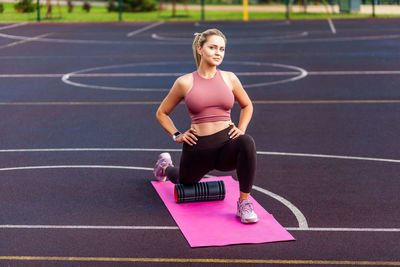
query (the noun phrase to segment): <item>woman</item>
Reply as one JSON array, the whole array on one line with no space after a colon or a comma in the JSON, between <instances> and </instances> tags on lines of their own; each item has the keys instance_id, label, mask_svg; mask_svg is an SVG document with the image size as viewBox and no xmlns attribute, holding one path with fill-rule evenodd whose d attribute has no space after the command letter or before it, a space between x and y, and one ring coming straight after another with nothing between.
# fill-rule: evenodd
<instances>
[{"instance_id":1,"label":"woman","mask_svg":"<svg viewBox=\"0 0 400 267\"><path fill-rule=\"evenodd\" d=\"M158 181L163 181L167 178L174 183L191 184L198 183L210 170L230 171L236 169L240 187L240 197L237 204L237 216L240 217L242 223L255 223L258 219L249 198L254 179L256 166L256 151L254 141L251 136L244 134L251 119L253 111L252 103L235 74L217 69L223 60L225 51L226 39L222 32L216 29L208 29L201 34L197 33L193 43L193 52L197 67L197 71L182 76L177 79L170 91L157 110L156 117L161 125L172 137L175 142L183 143L182 155L179 169L173 166L169 153L161 153L154 168L154 174ZM175 126L169 115L183 98L191 118L191 128L181 134ZM240 121L237 127L232 123L230 114L235 99L241 107Z\"/></svg>"}]
</instances>

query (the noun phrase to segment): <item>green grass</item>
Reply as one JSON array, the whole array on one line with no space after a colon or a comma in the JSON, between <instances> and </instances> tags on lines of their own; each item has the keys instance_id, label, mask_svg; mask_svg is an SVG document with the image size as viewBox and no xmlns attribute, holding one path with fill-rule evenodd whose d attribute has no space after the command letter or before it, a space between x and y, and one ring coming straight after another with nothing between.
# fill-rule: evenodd
<instances>
[{"instance_id":1,"label":"green grass","mask_svg":"<svg viewBox=\"0 0 400 267\"><path fill-rule=\"evenodd\" d=\"M88 14L81 6L75 5L74 9L72 13L67 13L67 6L61 6L61 17L57 6L53 6L52 16L48 18L45 17L46 11L45 6L41 6L41 21L46 22L103 22L118 21L119 17L117 12L109 13L105 7L99 6L93 6ZM164 10L159 17L158 12L159 11L134 13L122 13L122 21L155 21L159 20L172 21L195 21L201 19L201 11L190 10L190 16L186 16L185 10L177 10L177 17L171 17L171 10ZM10 3L3 3L5 9L3 13L0 13L0 22L34 22L38 19L36 11L32 13L17 13L14 9L14 4ZM330 17L333 18L362 18L371 17L371 15L359 14L335 14L331 15L324 13L290 13L290 19L321 19ZM206 11L205 16L205 20L242 20L243 14L239 11ZM249 20L280 19L285 19L285 12L249 12ZM381 17L392 17L390 16L378 16Z\"/></svg>"}]
</instances>

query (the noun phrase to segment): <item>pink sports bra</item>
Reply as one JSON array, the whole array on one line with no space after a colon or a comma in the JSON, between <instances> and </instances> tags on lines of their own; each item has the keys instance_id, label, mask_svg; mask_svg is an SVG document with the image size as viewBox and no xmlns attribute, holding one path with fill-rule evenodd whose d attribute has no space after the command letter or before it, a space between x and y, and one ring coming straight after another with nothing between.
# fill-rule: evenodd
<instances>
[{"instance_id":1,"label":"pink sports bra","mask_svg":"<svg viewBox=\"0 0 400 267\"><path fill-rule=\"evenodd\" d=\"M234 96L231 90L225 82L219 70L218 70L212 79L206 79L202 77L195 70L193 73L193 86L187 94L185 98L185 103L191 118L191 122L194 124L206 122L225 121L231 120L231 110L234 104Z\"/></svg>"}]
</instances>

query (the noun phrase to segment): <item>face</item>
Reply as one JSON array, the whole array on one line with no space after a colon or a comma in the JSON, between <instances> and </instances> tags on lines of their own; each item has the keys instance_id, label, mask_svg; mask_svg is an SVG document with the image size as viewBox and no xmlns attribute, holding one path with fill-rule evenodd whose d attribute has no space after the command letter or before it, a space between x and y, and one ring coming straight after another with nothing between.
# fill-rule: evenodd
<instances>
[{"instance_id":1,"label":"face","mask_svg":"<svg viewBox=\"0 0 400 267\"><path fill-rule=\"evenodd\" d=\"M204 43L202 47L198 46L198 52L201 56L201 61L211 66L217 66L221 64L224 57L225 49L225 42L223 38L217 35L213 35L208 37L206 42Z\"/></svg>"}]
</instances>

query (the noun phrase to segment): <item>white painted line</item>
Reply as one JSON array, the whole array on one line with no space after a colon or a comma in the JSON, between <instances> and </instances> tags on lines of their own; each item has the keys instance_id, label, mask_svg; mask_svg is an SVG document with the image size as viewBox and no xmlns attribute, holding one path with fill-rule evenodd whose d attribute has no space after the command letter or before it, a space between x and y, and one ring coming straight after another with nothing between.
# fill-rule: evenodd
<instances>
[{"instance_id":1,"label":"white painted line","mask_svg":"<svg viewBox=\"0 0 400 267\"><path fill-rule=\"evenodd\" d=\"M48 38L39 38L32 41L34 41L52 43L59 43L66 44L73 43L71 44L96 45L125 45L146 44L150 45L154 44L154 40L148 41L120 41L98 40L93 40L71 39L64 39L56 38L58 39ZM5 38L17 40L25 40L30 38L31 37L13 35L2 33L0 33L0 37ZM170 45L169 43L163 42L158 42L157 45ZM178 43L174 45L187 45L186 43L182 43L178 44Z\"/></svg>"},{"instance_id":2,"label":"white painted line","mask_svg":"<svg viewBox=\"0 0 400 267\"><path fill-rule=\"evenodd\" d=\"M295 66L281 64L269 63L262 63L246 62L242 62L242 64L247 65L269 66L280 68L284 68L297 71L295 76L285 79L275 81L258 83L252 84L244 84L242 85L246 88L250 88L266 86L281 84L293 82L304 78L308 75L308 73L305 69ZM240 62L236 62L237 65Z\"/></svg>"},{"instance_id":3,"label":"white painted line","mask_svg":"<svg viewBox=\"0 0 400 267\"><path fill-rule=\"evenodd\" d=\"M300 231L345 231L384 232L399 232L400 228L325 228L309 227L306 219L302 212L289 201L282 197L274 193L260 187L254 185L253 189L269 196L275 199L290 209L295 216L300 226L296 228L286 228L287 230ZM135 148L64 148L59 149L20 149L0 150L0 152L41 152L92 151L148 151L155 152L166 151L175 152L182 151L179 149L157 149ZM57 165L55 166L32 166L20 167L0 168L0 171L9 171L35 169L46 169L69 168L97 168L141 170L152 171L152 168L129 166L90 165ZM400 163L400 160L381 159L375 158L324 155L318 154L283 153L279 152L269 152L257 151L257 154L266 155L293 156L331 158L339 159L366 160L392 162ZM94 229L124 229L131 230L136 229L160 229L159 227L153 228L150 226L145 226L148 228L144 228L141 226L60 226L26 226L33 228L47 228ZM23 228L23 226L2 225L0 228Z\"/></svg>"},{"instance_id":4,"label":"white painted line","mask_svg":"<svg viewBox=\"0 0 400 267\"><path fill-rule=\"evenodd\" d=\"M63 76L63 74L0 74L0 78L59 78Z\"/></svg>"},{"instance_id":5,"label":"white painted line","mask_svg":"<svg viewBox=\"0 0 400 267\"><path fill-rule=\"evenodd\" d=\"M156 22L152 24L142 28L135 31L133 31L127 34L127 37L130 37L137 34L145 31L158 26L164 23L164 21L159 21L161 22Z\"/></svg>"},{"instance_id":6,"label":"white painted line","mask_svg":"<svg viewBox=\"0 0 400 267\"><path fill-rule=\"evenodd\" d=\"M1 27L0 26L0 30L2 30L14 28L26 25L29 23L18 23L16 24L9 25Z\"/></svg>"},{"instance_id":7,"label":"white painted line","mask_svg":"<svg viewBox=\"0 0 400 267\"><path fill-rule=\"evenodd\" d=\"M181 149L161 148L45 148L41 149L0 149L0 153L9 153L32 152L181 152ZM257 154L262 155L283 156L306 157L324 158L333 159L357 160L366 161L386 162L391 163L400 163L400 160L396 159L375 158L369 157L359 157L353 156L335 155L317 154L297 153L283 152L279 152L257 151ZM135 168L131 167L125 166L127 168ZM116 166L110 166L113 167L118 167Z\"/></svg>"},{"instance_id":8,"label":"white painted line","mask_svg":"<svg viewBox=\"0 0 400 267\"><path fill-rule=\"evenodd\" d=\"M61 39L43 38L39 38L34 40L35 41L43 42L60 43L64 43L85 44L97 44L112 45L123 44L127 44L140 43L136 41L134 42L111 41L103 40L81 40ZM31 37L12 35L8 34L0 33L0 37L5 38L19 40L25 40L30 38Z\"/></svg>"},{"instance_id":9,"label":"white painted line","mask_svg":"<svg viewBox=\"0 0 400 267\"><path fill-rule=\"evenodd\" d=\"M280 105L286 105L290 104L297 105L317 105L348 104L400 104L400 99L398 100L265 100L253 101L252 100L253 104ZM124 102L0 102L0 106L79 106L104 106L117 105L121 106L126 105L160 105L161 101L128 101ZM180 105L184 105L184 103L180 103Z\"/></svg>"},{"instance_id":10,"label":"white painted line","mask_svg":"<svg viewBox=\"0 0 400 267\"><path fill-rule=\"evenodd\" d=\"M179 230L179 228L175 226L106 226L86 225L0 225L0 229L82 229L105 230Z\"/></svg>"},{"instance_id":11,"label":"white painted line","mask_svg":"<svg viewBox=\"0 0 400 267\"><path fill-rule=\"evenodd\" d=\"M64 75L63 75L61 80L65 83L75 87L101 90L118 91L125 91L146 92L166 92L170 90L171 89L165 88L129 88L119 87L107 86L93 85L75 82L74 82L70 80L71 74L66 74Z\"/></svg>"},{"instance_id":12,"label":"white painted line","mask_svg":"<svg viewBox=\"0 0 400 267\"><path fill-rule=\"evenodd\" d=\"M72 75L75 77L170 77L181 76L187 73L86 73L78 74L80 73ZM291 71L282 72L276 71L274 72L235 72L236 75L241 76L279 76L296 75L300 74L300 71L295 72L295 71L289 72Z\"/></svg>"},{"instance_id":13,"label":"white painted line","mask_svg":"<svg viewBox=\"0 0 400 267\"><path fill-rule=\"evenodd\" d=\"M82 229L87 230L179 230L179 227L175 226L121 226L89 225L12 225L6 224L8 225L0 225L0 229L36 229L40 230L49 229L69 229L78 230ZM400 228L335 228L313 227L306 228L292 227L283 227L289 231L294 231L317 232L319 231L324 232L400 232Z\"/></svg>"},{"instance_id":14,"label":"white painted line","mask_svg":"<svg viewBox=\"0 0 400 267\"><path fill-rule=\"evenodd\" d=\"M142 170L153 171L153 168L140 167L130 166L115 166L93 165L56 165L54 166L30 166L20 167L0 168L0 171L9 171L24 170L47 169L55 169L76 168L96 168L119 169ZM300 211L300 210L287 200L271 192L259 187L256 187L256 190L269 196L270 196L289 208L291 211L295 212L294 214L298 220L299 228L307 228L307 222L304 216Z\"/></svg>"},{"instance_id":15,"label":"white painted line","mask_svg":"<svg viewBox=\"0 0 400 267\"><path fill-rule=\"evenodd\" d=\"M306 229L299 228L293 227L285 227L286 230L291 231L317 231L336 232L400 232L400 228L332 228L314 227L310 227Z\"/></svg>"},{"instance_id":16,"label":"white painted line","mask_svg":"<svg viewBox=\"0 0 400 267\"><path fill-rule=\"evenodd\" d=\"M70 76L77 77L177 77L183 75L187 73L78 73ZM277 71L275 72L235 72L236 75L241 76L279 76L298 75L301 73L300 71L296 72L291 72L289 71L285 72L281 72ZM65 74L0 74L0 78L56 78L61 77Z\"/></svg>"},{"instance_id":17,"label":"white painted line","mask_svg":"<svg viewBox=\"0 0 400 267\"><path fill-rule=\"evenodd\" d=\"M61 80L65 83L74 86L82 88L86 88L103 90L122 91L140 91L138 92L145 91L158 91L156 92L165 91L169 91L169 88L134 88L118 87L114 87L95 85L88 84L75 82L70 80L70 78L78 74L84 74L89 72L93 72L101 70L106 70L119 68L147 66L162 65L169 65L174 63L178 64L182 64L183 62L178 63L174 62L148 62L144 63L139 63L123 64L103 66L84 69L68 73L64 75Z\"/></svg>"},{"instance_id":18,"label":"white painted line","mask_svg":"<svg viewBox=\"0 0 400 267\"><path fill-rule=\"evenodd\" d=\"M127 101L128 102L0 102L0 106L54 106L75 106L79 105L83 106L85 105L87 106L116 105L158 105L162 102L160 101L136 101L131 102ZM400 104L400 99L399 102Z\"/></svg>"},{"instance_id":19,"label":"white painted line","mask_svg":"<svg viewBox=\"0 0 400 267\"><path fill-rule=\"evenodd\" d=\"M91 152L89 151L98 152L117 152L121 151L124 152L161 152L165 151L172 152L179 152L183 151L181 149L159 148L155 149L151 148L48 148L46 149L4 149L0 150L0 153L5 153L26 152Z\"/></svg>"},{"instance_id":20,"label":"white painted line","mask_svg":"<svg viewBox=\"0 0 400 267\"><path fill-rule=\"evenodd\" d=\"M400 74L400 70L388 70L384 71L376 70L371 70L369 71L308 71L308 75L396 75Z\"/></svg>"},{"instance_id":21,"label":"white painted line","mask_svg":"<svg viewBox=\"0 0 400 267\"><path fill-rule=\"evenodd\" d=\"M268 26L274 26L285 25L289 25L290 23L290 21L288 20L281 22L268 22ZM202 23L196 22L194 24L195 27L199 27L202 26L207 28L211 28L215 26L215 24L206 23Z\"/></svg>"},{"instance_id":22,"label":"white painted line","mask_svg":"<svg viewBox=\"0 0 400 267\"><path fill-rule=\"evenodd\" d=\"M308 32L303 32L296 35L290 36L289 35L285 36L270 38L260 38L248 39L250 38L231 40L230 43L234 43L238 44L245 43L263 43L274 44L278 43L282 44L299 43L326 42L358 41L369 41L376 40L380 41L386 39L396 39L400 38L400 34L379 35L371 36L358 36L327 38L289 39L287 38L292 37L303 37L308 36ZM42 38L39 38L31 41L62 43L87 44L110 45L122 45L145 44L153 45L155 41L120 41L98 40L82 40ZM166 41L172 39L179 41L181 42L177 42L173 45L187 45L191 39L185 38L161 38L157 35L151 37ZM12 35L8 34L0 33L0 37L12 39L21 40L29 39L31 37ZM170 42L157 42L156 45L171 45Z\"/></svg>"},{"instance_id":23,"label":"white painted line","mask_svg":"<svg viewBox=\"0 0 400 267\"><path fill-rule=\"evenodd\" d=\"M75 168L92 168L113 169L119 169L138 170L142 170L153 171L153 168L138 167L132 166L119 166L99 165L55 165L51 166L34 166L16 167L4 168L0 168L0 171L9 171L22 170L43 169L56 169Z\"/></svg>"},{"instance_id":24,"label":"white painted line","mask_svg":"<svg viewBox=\"0 0 400 267\"><path fill-rule=\"evenodd\" d=\"M299 224L299 229L308 229L308 225L307 221L305 217L300 210L289 201L282 197L278 195L260 187L253 185L253 189L257 191L261 192L277 200L283 204L291 210L291 211L295 216Z\"/></svg>"},{"instance_id":25,"label":"white painted line","mask_svg":"<svg viewBox=\"0 0 400 267\"><path fill-rule=\"evenodd\" d=\"M400 38L400 34L377 35L369 36L361 36L339 37L313 38L291 39L287 39L290 37L303 37L308 36L308 32L304 32L302 33L296 35L298 36L283 36L280 38L274 37L276 38L254 38L251 40L248 38L241 40L234 40L229 42L234 43L264 43L273 44L278 43L282 44L291 43L303 43L324 42L329 42L364 41L368 41L390 39L396 39ZM163 37L153 33L152 38L163 41L181 41L175 44L181 44L185 41L190 40L187 38L183 38Z\"/></svg>"},{"instance_id":26,"label":"white painted line","mask_svg":"<svg viewBox=\"0 0 400 267\"><path fill-rule=\"evenodd\" d=\"M186 37L187 38L171 37L163 37L157 34L153 33L151 36L153 39L165 41L180 41L180 42L184 41L188 41L192 40L192 38Z\"/></svg>"},{"instance_id":27,"label":"white painted line","mask_svg":"<svg viewBox=\"0 0 400 267\"><path fill-rule=\"evenodd\" d=\"M329 18L327 19L331 30L333 34L336 34L336 30L332 20L330 19L332 18Z\"/></svg>"},{"instance_id":28,"label":"white painted line","mask_svg":"<svg viewBox=\"0 0 400 267\"><path fill-rule=\"evenodd\" d=\"M379 41L387 39L396 39L400 38L400 34L392 34L390 35L383 35L365 36L361 36L341 37L335 37L321 38L317 38L290 40L283 40L279 42L281 43L303 43L324 42L335 42L356 41L370 41L377 40Z\"/></svg>"},{"instance_id":29,"label":"white painted line","mask_svg":"<svg viewBox=\"0 0 400 267\"><path fill-rule=\"evenodd\" d=\"M240 43L259 42L278 42L281 40L287 40L291 38L305 37L309 35L309 33L307 32L302 32L298 33L290 34L279 36L273 36L263 37L259 37L247 38L249 37L234 40L234 43ZM298 40L296 39L290 39L293 40Z\"/></svg>"},{"instance_id":30,"label":"white painted line","mask_svg":"<svg viewBox=\"0 0 400 267\"><path fill-rule=\"evenodd\" d=\"M291 38L304 37L308 36L310 34L307 32L302 32L298 33L293 33L284 35L276 36L247 37L245 39L239 38L234 39L234 43L240 43L259 42L263 42L274 41L283 40ZM163 36L154 33L151 36L153 39L163 41L169 41L182 42L186 41L187 42L191 42L193 38L187 37L177 37Z\"/></svg>"},{"instance_id":31,"label":"white painted line","mask_svg":"<svg viewBox=\"0 0 400 267\"><path fill-rule=\"evenodd\" d=\"M183 75L187 73L80 73L69 76L76 77L84 77L88 78L93 77L177 77ZM63 76L65 74L0 74L0 78L58 78ZM282 76L297 75L301 72L281 72L275 71L277 72L234 72L238 76Z\"/></svg>"},{"instance_id":32,"label":"white painted line","mask_svg":"<svg viewBox=\"0 0 400 267\"><path fill-rule=\"evenodd\" d=\"M8 48L13 47L17 45L25 44L25 43L36 40L37 39L51 35L51 33L48 33L40 35L36 36L33 36L33 37L18 41L17 41L0 46L0 49Z\"/></svg>"},{"instance_id":33,"label":"white painted line","mask_svg":"<svg viewBox=\"0 0 400 267\"><path fill-rule=\"evenodd\" d=\"M253 186L253 189L269 196L277 200L289 208L296 217L300 227L286 227L287 230L296 231L318 231L341 232L400 232L400 228L331 228L309 227L306 219L299 209L286 199L276 194L257 186ZM0 229L14 228L41 229L108 229L131 230L167 230L178 229L177 227L165 226L77 226L31 225L0 225ZM182 149L158 149L136 148L60 148L58 149L12 149L0 150L0 152L6 153L15 152L56 152L79 151L145 151L158 152L163 151L178 152ZM154 169L152 168L129 166L90 165L57 165L55 166L32 166L20 167L0 168L0 171L12 171L17 170L40 169L71 168L97 168L120 169L142 170L151 171ZM357 157L331 155L313 154L293 153L271 152L257 151L257 154L266 155L291 156L329 158L337 159L378 161L400 163L400 160L385 159L379 158Z\"/></svg>"},{"instance_id":34,"label":"white painted line","mask_svg":"<svg viewBox=\"0 0 400 267\"><path fill-rule=\"evenodd\" d=\"M77 73L69 76L70 77L133 77L175 77L180 76L186 73ZM307 76L320 75L333 75L331 76L339 75L337 76L344 75L400 75L400 70L388 70L386 71L372 70L369 71L307 71ZM301 74L301 70L297 71L281 71L259 72L234 72L238 76L282 76L297 75ZM0 74L0 78L59 78L64 76L64 74L47 74Z\"/></svg>"},{"instance_id":35,"label":"white painted line","mask_svg":"<svg viewBox=\"0 0 400 267\"><path fill-rule=\"evenodd\" d=\"M185 74L187 73L77 73L79 74L74 74L73 77L177 77Z\"/></svg>"},{"instance_id":36,"label":"white painted line","mask_svg":"<svg viewBox=\"0 0 400 267\"><path fill-rule=\"evenodd\" d=\"M63 75L61 80L65 83L74 86L82 88L98 89L103 90L126 91L169 91L169 88L134 88L114 87L95 85L79 82L72 81L70 78L76 75L80 74L84 74L101 70L105 70L123 68L130 67L151 66L168 65L169 68L173 64L187 64L187 62L148 62L146 63L138 63L126 64L103 66L90 68L76 71ZM266 66L270 67L288 69L292 71L295 71L296 75L292 77L270 82L266 82L254 84L244 84L244 88L249 88L273 85L292 82L303 78L307 76L307 71L301 68L294 66L281 64L261 62L251 62L247 61L237 62L232 62L228 61L224 64L239 64L243 65L260 66Z\"/></svg>"},{"instance_id":37,"label":"white painted line","mask_svg":"<svg viewBox=\"0 0 400 267\"><path fill-rule=\"evenodd\" d=\"M365 157L344 156L336 155L313 154L297 153L274 152L267 152L257 151L257 154L266 155L286 156L305 157L323 158L336 159L354 160L371 161L383 162L394 163L400 163L400 160L394 159L375 158Z\"/></svg>"}]
</instances>

